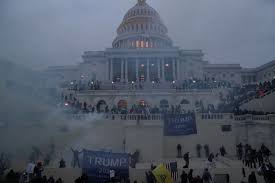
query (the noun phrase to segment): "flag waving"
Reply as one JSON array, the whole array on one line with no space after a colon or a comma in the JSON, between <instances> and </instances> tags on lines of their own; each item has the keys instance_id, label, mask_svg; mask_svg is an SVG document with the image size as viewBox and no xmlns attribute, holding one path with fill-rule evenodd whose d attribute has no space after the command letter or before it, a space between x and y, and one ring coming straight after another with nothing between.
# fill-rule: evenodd
<instances>
[{"instance_id":1,"label":"flag waving","mask_svg":"<svg viewBox=\"0 0 275 183\"><path fill-rule=\"evenodd\" d=\"M173 183L172 177L171 177L170 173L162 163L161 165L160 165L155 169L153 170L153 174L155 177L158 183Z\"/></svg>"}]
</instances>

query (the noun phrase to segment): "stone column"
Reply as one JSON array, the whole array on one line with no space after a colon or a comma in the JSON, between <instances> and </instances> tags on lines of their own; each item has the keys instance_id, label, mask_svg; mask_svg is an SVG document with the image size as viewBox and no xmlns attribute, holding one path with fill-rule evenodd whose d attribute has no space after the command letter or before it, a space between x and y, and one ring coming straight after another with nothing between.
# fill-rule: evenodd
<instances>
[{"instance_id":1,"label":"stone column","mask_svg":"<svg viewBox=\"0 0 275 183\"><path fill-rule=\"evenodd\" d=\"M161 73L162 71L162 81L165 81L165 77L164 72L165 74L164 69L164 58L161 58L162 68Z\"/></svg>"},{"instance_id":2,"label":"stone column","mask_svg":"<svg viewBox=\"0 0 275 183\"><path fill-rule=\"evenodd\" d=\"M158 58L157 57L157 62L158 76L159 81L161 79L160 76L160 64L161 66L160 61L162 61Z\"/></svg>"},{"instance_id":3,"label":"stone column","mask_svg":"<svg viewBox=\"0 0 275 183\"><path fill-rule=\"evenodd\" d=\"M136 80L139 81L139 77L138 74L139 76L138 69L138 58L136 58L136 69L135 67L136 71Z\"/></svg>"},{"instance_id":4,"label":"stone column","mask_svg":"<svg viewBox=\"0 0 275 183\"><path fill-rule=\"evenodd\" d=\"M124 80L124 71L123 67L124 59L122 58L120 59L121 67L121 71L120 75L121 73L120 81L123 82Z\"/></svg>"},{"instance_id":5,"label":"stone column","mask_svg":"<svg viewBox=\"0 0 275 183\"><path fill-rule=\"evenodd\" d=\"M108 59L106 63L106 81L110 80L109 73L110 75L110 60Z\"/></svg>"},{"instance_id":6,"label":"stone column","mask_svg":"<svg viewBox=\"0 0 275 183\"><path fill-rule=\"evenodd\" d=\"M147 58L147 68L146 81L149 82L150 82L150 71L149 70L150 66L149 62L149 58Z\"/></svg>"},{"instance_id":7,"label":"stone column","mask_svg":"<svg viewBox=\"0 0 275 183\"><path fill-rule=\"evenodd\" d=\"M110 71L111 69L110 74L110 80L113 81L113 58L111 58L110 61L110 69L111 67Z\"/></svg>"},{"instance_id":8,"label":"stone column","mask_svg":"<svg viewBox=\"0 0 275 183\"><path fill-rule=\"evenodd\" d=\"M125 82L128 82L128 60L126 57L125 62Z\"/></svg>"},{"instance_id":9,"label":"stone column","mask_svg":"<svg viewBox=\"0 0 275 183\"><path fill-rule=\"evenodd\" d=\"M178 58L177 60L177 80L181 80L180 73L180 62Z\"/></svg>"},{"instance_id":10,"label":"stone column","mask_svg":"<svg viewBox=\"0 0 275 183\"><path fill-rule=\"evenodd\" d=\"M173 57L172 62L173 68L172 66L173 70L173 79L175 82L176 78L176 59L174 58Z\"/></svg>"}]
</instances>

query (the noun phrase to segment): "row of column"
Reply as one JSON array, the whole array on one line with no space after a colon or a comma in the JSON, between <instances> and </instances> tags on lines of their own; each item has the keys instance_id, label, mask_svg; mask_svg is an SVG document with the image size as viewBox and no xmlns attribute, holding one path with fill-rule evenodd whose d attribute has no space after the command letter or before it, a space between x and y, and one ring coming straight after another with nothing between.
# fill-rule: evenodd
<instances>
[{"instance_id":1,"label":"row of column","mask_svg":"<svg viewBox=\"0 0 275 183\"><path fill-rule=\"evenodd\" d=\"M132 61L128 61L127 59L123 58L121 58L120 65L120 72L121 76L120 77L121 81L129 82L128 81L128 62L131 62L132 64ZM165 62L164 58L159 58L161 59L157 59L157 75L160 80L164 81L165 79ZM172 68L173 80L179 80L180 76L179 71L180 73L180 63L178 59L174 58L172 60ZM109 73L109 80L113 80L114 74L113 65L114 67L114 59L109 59L109 65L107 73ZM147 58L146 63L146 81L150 81L150 60L151 59ZM135 60L135 69L136 79L139 79L139 62L140 62L137 57Z\"/></svg>"}]
</instances>

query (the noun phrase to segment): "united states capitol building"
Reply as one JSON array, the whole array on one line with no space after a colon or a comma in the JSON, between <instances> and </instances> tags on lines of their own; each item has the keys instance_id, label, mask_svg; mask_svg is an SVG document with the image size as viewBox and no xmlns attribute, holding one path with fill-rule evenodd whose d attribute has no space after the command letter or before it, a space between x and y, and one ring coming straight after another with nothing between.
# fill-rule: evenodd
<instances>
[{"instance_id":1,"label":"united states capitol building","mask_svg":"<svg viewBox=\"0 0 275 183\"><path fill-rule=\"evenodd\" d=\"M221 106L229 106L238 95L233 93L234 89L246 86L274 80L275 76L275 60L255 68L244 68L239 64L212 64L204 59L204 54L202 50L188 50L175 47L168 34L168 30L157 11L148 5L146 0L138 0L135 6L128 11L116 31L117 35L112 43L112 47L102 51L85 51L82 56L83 62L78 65L49 67L45 72L49 79L47 83L48 87L57 88L62 94L67 105L77 102L78 107L87 111L96 111L105 113L93 127L88 127L93 138L86 139L85 147L92 149L111 149L116 152L134 152L138 149L140 153L140 162L158 161L176 158L176 148L179 143L183 146L183 151L189 152L195 157L198 145L207 146L211 152L218 152L220 147L224 145L229 155L236 155L236 145L240 143L248 143L257 148L264 142L271 150L275 151L274 123L275 125L274 105L272 101L275 97L274 89L264 93L257 97L239 102L238 108L245 110L271 112L267 114L261 114L255 115L251 114L235 115L233 110L220 110ZM164 136L163 132L165 127L162 114L156 108L176 111L180 113L187 113L191 112L195 114L196 133L187 135ZM236 173L235 167L225 167L221 165L222 170L230 169L231 174ZM146 109L139 113L132 112L139 106ZM248 95L250 91L243 92ZM200 169L200 165L195 165Z\"/></svg>"},{"instance_id":2,"label":"united states capitol building","mask_svg":"<svg viewBox=\"0 0 275 183\"><path fill-rule=\"evenodd\" d=\"M74 66L70 66L50 67L48 71L56 75L57 79L71 80L86 79L90 79L108 82L137 82L141 81L148 82L155 82L159 81L163 83L170 83L174 81L180 81L191 78L215 80L224 80L236 85L251 83L271 79L275 76L275 63L274 61L257 68L249 69L243 68L238 64L212 64L204 60L204 54L202 50L186 50L173 46L173 40L169 38L168 30L157 11L151 7L144 1L138 1L138 3L126 13L121 23L116 30L117 34L112 43L112 48L108 48L104 51L85 51L82 56L83 60L81 64Z\"/></svg>"}]
</instances>

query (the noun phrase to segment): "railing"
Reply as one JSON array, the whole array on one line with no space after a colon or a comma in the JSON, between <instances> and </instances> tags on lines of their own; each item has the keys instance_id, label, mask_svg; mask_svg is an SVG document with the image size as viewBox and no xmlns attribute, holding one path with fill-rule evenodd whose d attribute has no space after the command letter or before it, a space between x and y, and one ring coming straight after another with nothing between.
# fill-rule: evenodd
<instances>
[{"instance_id":1,"label":"railing","mask_svg":"<svg viewBox=\"0 0 275 183\"><path fill-rule=\"evenodd\" d=\"M135 93L159 93L163 92L174 93L195 93L193 92L200 93L212 93L213 90L209 89L180 89L182 90L176 89L143 89L141 90L86 90L78 91L79 94L98 94L106 92L107 93L113 93L117 94L122 93L130 93L128 94Z\"/></svg>"},{"instance_id":2,"label":"railing","mask_svg":"<svg viewBox=\"0 0 275 183\"><path fill-rule=\"evenodd\" d=\"M240 106L241 105L245 104L253 100L254 99L258 99L263 98L268 95L269 95L274 92L275 92L275 89L271 89L273 90L268 91L261 96L254 96L240 102Z\"/></svg>"},{"instance_id":3,"label":"railing","mask_svg":"<svg viewBox=\"0 0 275 183\"><path fill-rule=\"evenodd\" d=\"M107 120L108 118L114 120L163 120L163 115L161 114L147 114L149 115L141 114L110 114L106 115Z\"/></svg>"},{"instance_id":4,"label":"railing","mask_svg":"<svg viewBox=\"0 0 275 183\"><path fill-rule=\"evenodd\" d=\"M177 82L171 82L166 82L162 83L154 82L153 83L149 82L140 82L126 83L122 82L120 83L102 82L98 85L96 85L100 87L96 89L95 85L91 85L87 83L83 83L79 86L74 85L67 82L66 83L61 85L61 88L80 92L83 91L104 90L123 90L127 91L158 90L165 90L169 89L181 92L196 91L206 90L210 91L215 89L230 88L232 88L226 85L221 85L218 83L210 83L198 85L192 83L185 87L184 87L182 82L181 81Z\"/></svg>"},{"instance_id":5,"label":"railing","mask_svg":"<svg viewBox=\"0 0 275 183\"><path fill-rule=\"evenodd\" d=\"M123 121L128 120L163 120L163 115L161 114L147 114L149 115L141 114L100 114L94 113L96 114L71 114L66 116L70 119L83 120L106 119L107 120L119 120Z\"/></svg>"},{"instance_id":6,"label":"railing","mask_svg":"<svg viewBox=\"0 0 275 183\"><path fill-rule=\"evenodd\" d=\"M164 115L162 114L109 114L101 113L103 114L94 113L92 114L72 114L68 115L68 118L80 120L87 120L92 119L90 120L97 119L116 120L122 120L120 121L131 120L129 121L135 120L133 121L140 120L148 120L146 121L153 120L162 120L164 119ZM233 114L227 113L211 113L213 114L205 113L197 113L196 115L197 117L201 117L201 120L215 120L232 119L233 121Z\"/></svg>"},{"instance_id":7,"label":"railing","mask_svg":"<svg viewBox=\"0 0 275 183\"><path fill-rule=\"evenodd\" d=\"M273 114L263 115L259 115L245 114L247 115L243 115L235 116L235 121L247 121L245 120L254 121L270 121L273 117L275 120L274 116L275 117Z\"/></svg>"},{"instance_id":8,"label":"railing","mask_svg":"<svg viewBox=\"0 0 275 183\"><path fill-rule=\"evenodd\" d=\"M210 120L208 119L215 120L229 119L233 119L233 114L227 113L210 113L212 114L208 113L203 113L198 115L201 115L201 119L204 120Z\"/></svg>"}]
</instances>

